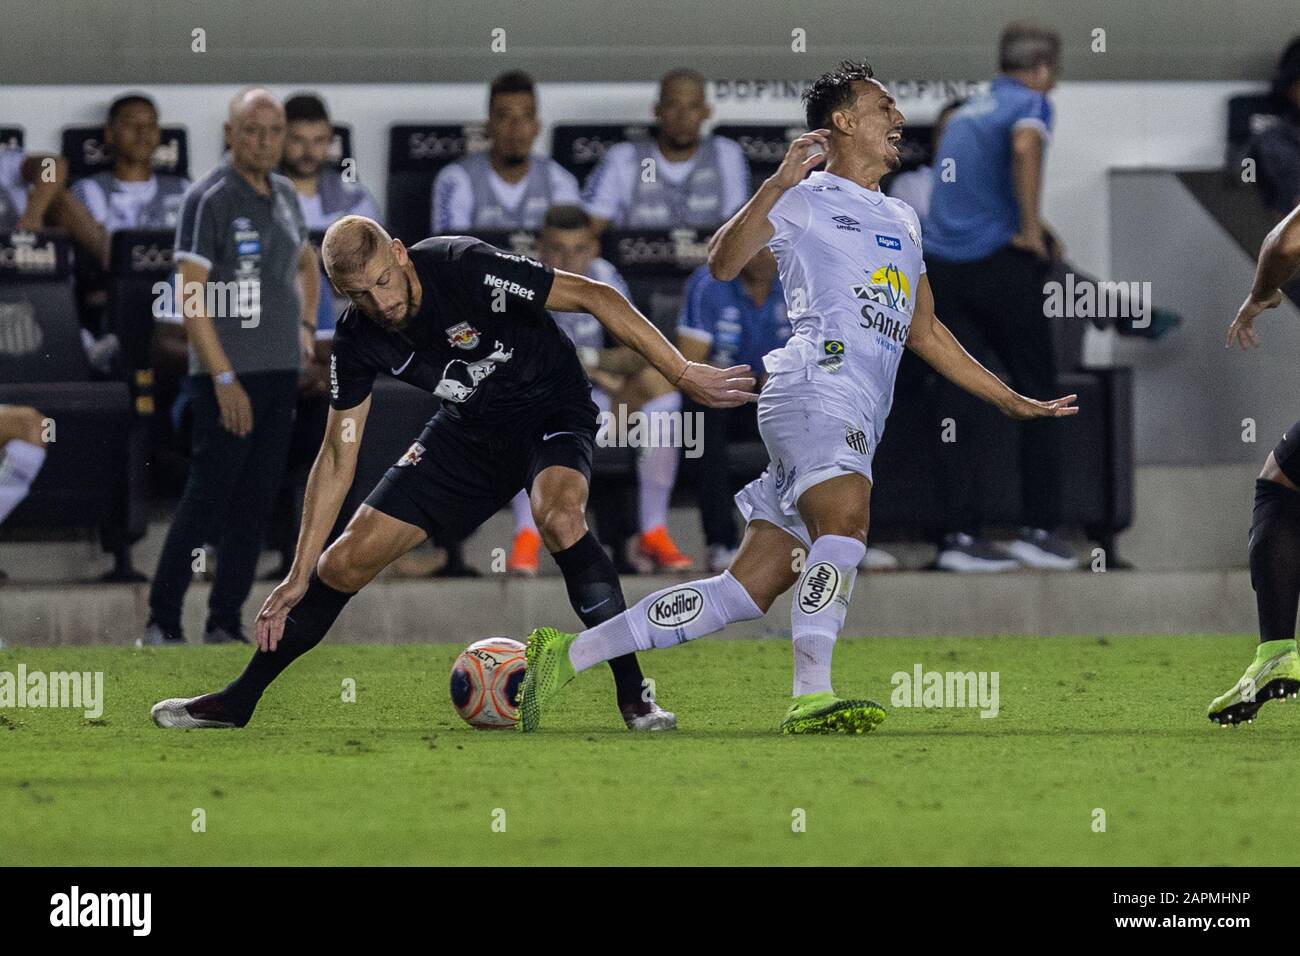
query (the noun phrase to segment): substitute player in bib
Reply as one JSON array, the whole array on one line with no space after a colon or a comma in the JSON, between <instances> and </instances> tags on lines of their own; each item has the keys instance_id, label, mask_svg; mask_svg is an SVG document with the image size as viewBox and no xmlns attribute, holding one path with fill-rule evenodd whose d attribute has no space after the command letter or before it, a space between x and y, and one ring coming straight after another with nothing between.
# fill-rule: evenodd
<instances>
[{"instance_id":1,"label":"substitute player in bib","mask_svg":"<svg viewBox=\"0 0 1300 956\"><path fill-rule=\"evenodd\" d=\"M794 141L777 172L712 239L709 266L716 278L730 279L767 244L776 256L794 333L788 344L764 357L768 376L758 405L759 429L771 459L770 467L735 498L748 524L738 555L728 570L715 577L655 592L618 617L576 636L542 628L529 638L528 669L521 695L521 731L535 730L552 695L578 672L613 655L679 644L717 631L731 623L761 617L781 593L798 583L792 609L794 660L793 700L780 729L787 733L866 732L883 720L884 710L874 701L839 699L831 689L831 658L866 545L873 456L880 440L903 347L910 348L945 377L1017 419L1075 415L1074 395L1043 403L1017 394L972 358L934 315L916 215L906 204L881 194L878 180L901 163L898 147L904 120L892 96L865 63L846 63L819 78L804 95L810 131ZM807 175L825 159L827 169Z\"/></svg>"},{"instance_id":2,"label":"substitute player in bib","mask_svg":"<svg viewBox=\"0 0 1300 956\"><path fill-rule=\"evenodd\" d=\"M1255 658L1237 684L1209 704L1207 717L1224 727L1252 721L1264 702L1300 695L1300 663L1295 636L1297 611L1300 606L1300 421L1286 431L1282 439L1268 456L1256 483L1253 517L1248 543L1252 585L1256 593L1260 641ZM1230 327L1227 345L1238 344L1242 349L1259 346L1253 323L1260 314L1281 304L1281 286L1300 269L1300 205L1271 231L1262 245L1253 286Z\"/></svg>"},{"instance_id":3,"label":"substitute player in bib","mask_svg":"<svg viewBox=\"0 0 1300 956\"><path fill-rule=\"evenodd\" d=\"M256 621L257 651L241 676L218 694L159 702L152 710L158 726L186 728L245 726L266 687L292 661L319 643L349 599L385 567L429 537L460 541L509 502L520 488L529 489L542 536L564 576L572 606L586 626L595 626L626 607L614 565L585 523L585 509L597 421L586 376L573 346L546 310L591 312L613 333L699 402L725 407L756 399L747 366L721 370L688 361L626 299L607 286L463 236L429 238L408 249L371 219L349 215L331 226L321 251L332 283L352 300L337 326L331 359L331 407L324 441L308 482L297 548L289 575L268 597ZM323 546L352 483L375 378L382 372L441 397L444 405L358 510L338 539L327 550ZM633 655L617 655L614 665L620 710L630 729L665 729L676 720L643 696L643 678Z\"/></svg>"}]
</instances>

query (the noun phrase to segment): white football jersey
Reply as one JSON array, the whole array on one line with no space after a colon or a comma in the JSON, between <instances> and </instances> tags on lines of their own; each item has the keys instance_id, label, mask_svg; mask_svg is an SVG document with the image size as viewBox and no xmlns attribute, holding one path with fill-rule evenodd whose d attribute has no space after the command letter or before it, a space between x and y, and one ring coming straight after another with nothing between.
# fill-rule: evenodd
<instances>
[{"instance_id":1,"label":"white football jersey","mask_svg":"<svg viewBox=\"0 0 1300 956\"><path fill-rule=\"evenodd\" d=\"M908 204L825 171L817 171L782 196L768 216L776 231L769 244L776 257L794 332L788 344L765 355L764 364L769 374L805 369L808 383L860 408L872 425L878 442L891 404L895 378L911 323L917 290L924 271L919 220Z\"/></svg>"}]
</instances>

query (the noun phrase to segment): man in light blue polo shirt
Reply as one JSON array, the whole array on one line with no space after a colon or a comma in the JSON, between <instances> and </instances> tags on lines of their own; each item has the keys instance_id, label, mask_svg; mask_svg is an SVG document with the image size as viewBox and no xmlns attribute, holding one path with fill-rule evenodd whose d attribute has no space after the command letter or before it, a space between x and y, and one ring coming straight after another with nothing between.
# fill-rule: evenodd
<instances>
[{"instance_id":1,"label":"man in light blue polo shirt","mask_svg":"<svg viewBox=\"0 0 1300 956\"><path fill-rule=\"evenodd\" d=\"M1058 33L1029 23L1013 23L1004 30L1000 43L1000 72L985 94L974 97L951 116L938 146L934 166L940 173L935 180L925 223L927 271L938 315L981 363L994 354L1008 373L1012 387L1025 394L1056 394L1056 359L1051 321L1044 315L1042 286L1050 264L1045 227L1040 216L1044 155L1054 119L1047 95L1058 78L1061 44ZM1053 533L1061 517L1060 434L1038 423L1024 423L1020 445L1023 512L1018 538L1003 550L982 539L983 502L998 489L979 487L975 456L978 442L969 440L982 409L977 402L945 381L940 382L936 403L942 419L954 419L958 440L941 442L940 463L945 504L945 524L937 566L952 571L1001 571L1021 565L1043 569L1068 569L1078 566L1072 550Z\"/></svg>"},{"instance_id":2,"label":"man in light blue polo shirt","mask_svg":"<svg viewBox=\"0 0 1300 956\"><path fill-rule=\"evenodd\" d=\"M757 370L763 367L763 355L788 343L792 330L774 255L766 248L750 260L736 279L725 281L714 278L703 264L687 280L676 333L678 347L687 358L722 368L744 363ZM704 412L702 452L699 470L698 503L706 541L708 570L719 574L733 561L739 542L735 521L735 508L729 468L728 444L732 441L758 437L756 406L731 409L691 409Z\"/></svg>"}]
</instances>

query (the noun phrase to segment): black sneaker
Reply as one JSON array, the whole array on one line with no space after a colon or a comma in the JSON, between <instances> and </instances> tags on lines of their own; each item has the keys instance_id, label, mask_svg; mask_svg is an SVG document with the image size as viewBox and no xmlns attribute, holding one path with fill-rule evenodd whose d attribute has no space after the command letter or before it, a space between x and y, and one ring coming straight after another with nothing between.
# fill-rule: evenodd
<instances>
[{"instance_id":1,"label":"black sneaker","mask_svg":"<svg viewBox=\"0 0 1300 956\"><path fill-rule=\"evenodd\" d=\"M1079 567L1079 559L1070 546L1061 539L1042 529L1022 528L1017 539L1006 545L1007 552L1024 566L1040 570L1073 570Z\"/></svg>"},{"instance_id":2,"label":"black sneaker","mask_svg":"<svg viewBox=\"0 0 1300 956\"><path fill-rule=\"evenodd\" d=\"M205 630L203 642L205 645L226 644L236 643L241 644L250 644L249 639L239 630L231 631L218 625L209 627Z\"/></svg>"},{"instance_id":3,"label":"black sneaker","mask_svg":"<svg viewBox=\"0 0 1300 956\"><path fill-rule=\"evenodd\" d=\"M961 573L999 573L1013 570L1018 567L1017 561L986 540L964 533L945 535L935 565L939 569Z\"/></svg>"},{"instance_id":4,"label":"black sneaker","mask_svg":"<svg viewBox=\"0 0 1300 956\"><path fill-rule=\"evenodd\" d=\"M183 646L187 643L182 632L178 629L166 628L151 620L147 625L144 636L137 642L137 646Z\"/></svg>"}]
</instances>

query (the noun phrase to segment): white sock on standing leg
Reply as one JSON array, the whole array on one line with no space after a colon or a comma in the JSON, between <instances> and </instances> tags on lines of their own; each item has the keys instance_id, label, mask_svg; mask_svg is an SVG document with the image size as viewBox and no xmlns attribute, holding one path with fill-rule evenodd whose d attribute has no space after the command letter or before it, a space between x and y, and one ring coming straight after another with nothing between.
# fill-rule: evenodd
<instances>
[{"instance_id":1,"label":"white sock on standing leg","mask_svg":"<svg viewBox=\"0 0 1300 956\"><path fill-rule=\"evenodd\" d=\"M666 523L671 494L678 470L682 439L680 421L672 413L680 411L681 395L676 391L649 400L641 409L648 422L646 434L648 446L642 448L638 461L638 473L640 529L643 534Z\"/></svg>"},{"instance_id":2,"label":"white sock on standing leg","mask_svg":"<svg viewBox=\"0 0 1300 956\"><path fill-rule=\"evenodd\" d=\"M845 619L858 565L865 553L865 545L858 539L835 535L823 535L814 541L793 597L791 615L794 658L793 696L831 690L831 663L834 645Z\"/></svg>"},{"instance_id":3,"label":"white sock on standing leg","mask_svg":"<svg viewBox=\"0 0 1300 956\"><path fill-rule=\"evenodd\" d=\"M4 521L8 516L27 495L46 458L45 448L20 439L11 439L0 451L0 522Z\"/></svg>"}]
</instances>

